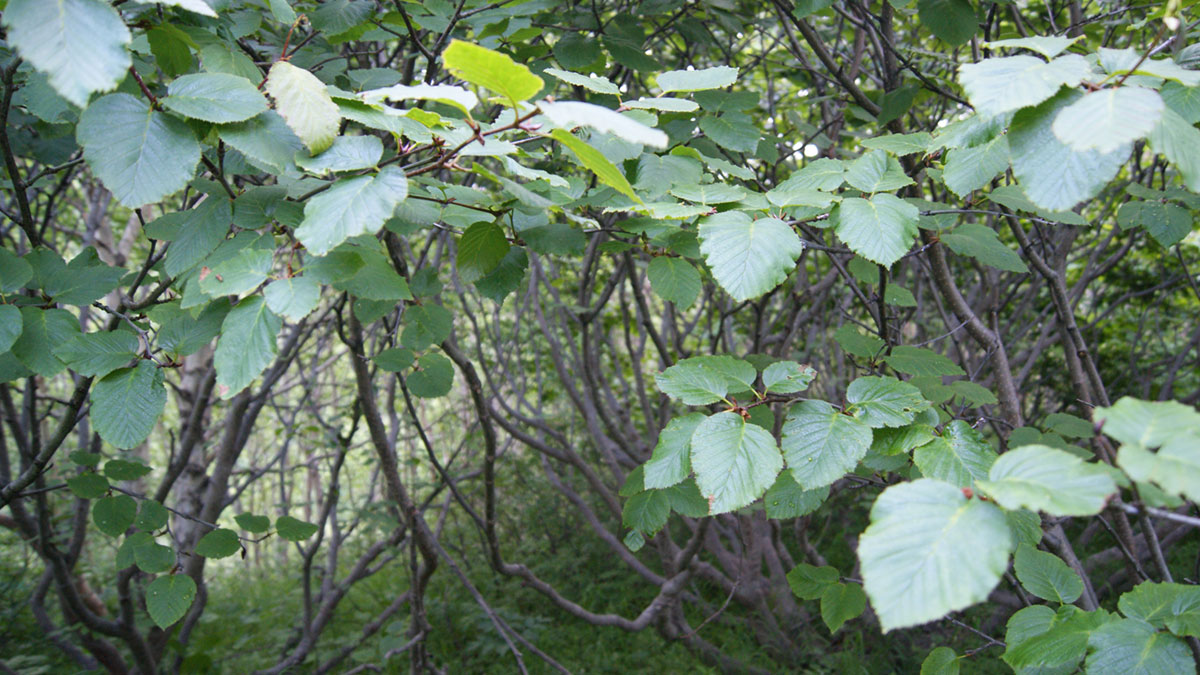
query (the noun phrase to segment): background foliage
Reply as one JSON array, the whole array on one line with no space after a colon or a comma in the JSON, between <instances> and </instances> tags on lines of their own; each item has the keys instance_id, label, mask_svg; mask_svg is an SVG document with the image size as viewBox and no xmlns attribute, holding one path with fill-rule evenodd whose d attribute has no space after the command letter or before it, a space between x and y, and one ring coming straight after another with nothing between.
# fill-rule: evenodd
<instances>
[{"instance_id":1,"label":"background foliage","mask_svg":"<svg viewBox=\"0 0 1200 675\"><path fill-rule=\"evenodd\" d=\"M1191 3L791 0L751 1L9 0L0 3L4 180L0 200L0 667L7 672L554 672L1191 672L1200 658L1200 513L1200 312L1194 210L1200 208L1200 59Z\"/></svg>"}]
</instances>

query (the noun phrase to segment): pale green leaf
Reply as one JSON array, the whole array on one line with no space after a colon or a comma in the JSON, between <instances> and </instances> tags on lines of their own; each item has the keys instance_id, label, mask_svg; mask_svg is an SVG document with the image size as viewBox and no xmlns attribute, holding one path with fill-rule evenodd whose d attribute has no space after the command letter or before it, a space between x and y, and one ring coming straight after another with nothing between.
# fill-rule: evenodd
<instances>
[{"instance_id":1,"label":"pale green leaf","mask_svg":"<svg viewBox=\"0 0 1200 675\"><path fill-rule=\"evenodd\" d=\"M1129 618L1138 619L1158 627L1165 628L1180 636L1200 637L1200 586L1175 583L1165 583L1143 582L1121 596L1118 606L1122 614Z\"/></svg>"},{"instance_id":2,"label":"pale green leaf","mask_svg":"<svg viewBox=\"0 0 1200 675\"><path fill-rule=\"evenodd\" d=\"M882 150L873 150L860 157L850 164L845 173L845 181L853 187L867 193L895 190L914 183L907 175L898 160Z\"/></svg>"},{"instance_id":3,"label":"pale green leaf","mask_svg":"<svg viewBox=\"0 0 1200 675\"><path fill-rule=\"evenodd\" d=\"M667 488L682 482L691 472L691 438L696 428L706 417L700 413L691 413L682 417L673 418L661 432L651 458L644 465L644 485L646 489Z\"/></svg>"},{"instance_id":4,"label":"pale green leaf","mask_svg":"<svg viewBox=\"0 0 1200 675\"><path fill-rule=\"evenodd\" d=\"M692 465L701 493L708 502L710 515L725 513L746 506L762 495L772 484L783 466L783 458L770 433L761 427L748 423L735 413L721 412L707 418L698 425L692 437Z\"/></svg>"},{"instance_id":5,"label":"pale green leaf","mask_svg":"<svg viewBox=\"0 0 1200 675\"><path fill-rule=\"evenodd\" d=\"M766 391L777 393L796 393L805 390L818 373L811 366L799 364L793 361L779 361L769 365L763 370L762 379Z\"/></svg>"},{"instance_id":6,"label":"pale green leaf","mask_svg":"<svg viewBox=\"0 0 1200 675\"><path fill-rule=\"evenodd\" d=\"M389 87L364 91L358 95L363 101L369 104L374 104L383 101L429 100L453 106L468 114L478 103L478 97L472 92L458 86L421 84L414 86L410 86L397 84Z\"/></svg>"},{"instance_id":7,"label":"pale green leaf","mask_svg":"<svg viewBox=\"0 0 1200 675\"><path fill-rule=\"evenodd\" d=\"M1150 132L1149 139L1151 147L1172 162L1182 175L1184 184L1192 191L1200 191L1200 131L1173 110L1167 109L1162 112L1160 123Z\"/></svg>"},{"instance_id":8,"label":"pale green leaf","mask_svg":"<svg viewBox=\"0 0 1200 675\"><path fill-rule=\"evenodd\" d=\"M1010 160L1010 154L1007 136L1000 135L990 141L979 146L951 149L947 155L942 177L947 187L958 196L966 196L971 192L986 186L998 175L1008 168Z\"/></svg>"},{"instance_id":9,"label":"pale green leaf","mask_svg":"<svg viewBox=\"0 0 1200 675\"><path fill-rule=\"evenodd\" d=\"M217 18L217 14L205 0L134 0L140 4L157 4L167 6L174 6L194 13L213 18Z\"/></svg>"},{"instance_id":10,"label":"pale green leaf","mask_svg":"<svg viewBox=\"0 0 1200 675\"><path fill-rule=\"evenodd\" d=\"M1014 49L1021 48L1031 50L1043 55L1047 59L1052 59L1057 56L1082 38L1081 35L1073 37L1053 36L1034 36L1026 38L1018 38L995 40L984 43L987 48L1005 48Z\"/></svg>"},{"instance_id":11,"label":"pale green leaf","mask_svg":"<svg viewBox=\"0 0 1200 675\"><path fill-rule=\"evenodd\" d=\"M859 377L849 385L846 392L847 412L853 415L871 428L905 426L913 421L916 414L930 407L930 403L922 397L919 390L914 386L891 377L871 377Z\"/></svg>"},{"instance_id":12,"label":"pale green leaf","mask_svg":"<svg viewBox=\"0 0 1200 675\"><path fill-rule=\"evenodd\" d=\"M338 136L328 149L313 157L306 156L305 152L297 152L295 158L296 165L308 173L321 176L326 175L331 172L345 172L372 168L376 166L382 157L383 146L378 137L370 135L360 136Z\"/></svg>"},{"instance_id":13,"label":"pale green leaf","mask_svg":"<svg viewBox=\"0 0 1200 675\"><path fill-rule=\"evenodd\" d=\"M804 247L803 243L788 224L775 218L753 219L742 211L727 211L704 219L699 228L700 248L719 285L737 300L748 300L768 292L787 279Z\"/></svg>"},{"instance_id":14,"label":"pale green leaf","mask_svg":"<svg viewBox=\"0 0 1200 675\"><path fill-rule=\"evenodd\" d=\"M555 68L546 68L543 72L569 84L581 87L597 93L620 96L620 89L606 77L594 74L584 75Z\"/></svg>"},{"instance_id":15,"label":"pale green leaf","mask_svg":"<svg viewBox=\"0 0 1200 675\"><path fill-rule=\"evenodd\" d=\"M297 67L286 61L277 61L271 68L265 86L266 91L275 102L275 109L313 155L319 153L330 147L337 135L341 116L338 108L331 98L323 83L308 71Z\"/></svg>"},{"instance_id":16,"label":"pale green leaf","mask_svg":"<svg viewBox=\"0 0 1200 675\"><path fill-rule=\"evenodd\" d=\"M871 510L871 524L859 539L858 554L865 589L884 631L922 624L986 599L1007 569L1011 535L1002 511L992 504L976 499L968 500L957 487L928 478L891 486L881 493Z\"/></svg>"},{"instance_id":17,"label":"pale green leaf","mask_svg":"<svg viewBox=\"0 0 1200 675\"><path fill-rule=\"evenodd\" d=\"M3 12L3 24L7 29L7 40L23 59L48 76L50 84L64 98L79 107L85 107L91 94L116 88L132 62L127 48L131 41L131 35L119 13L105 0L9 0Z\"/></svg>"},{"instance_id":18,"label":"pale green leaf","mask_svg":"<svg viewBox=\"0 0 1200 675\"><path fill-rule=\"evenodd\" d=\"M264 288L264 297L269 309L276 314L287 318L293 321L301 320L315 309L320 300L321 287L315 280L307 276L295 276L283 278L273 281Z\"/></svg>"},{"instance_id":19,"label":"pale green leaf","mask_svg":"<svg viewBox=\"0 0 1200 675\"><path fill-rule=\"evenodd\" d=\"M988 480L977 482L978 486L1004 508L1010 509L1025 508L1058 516L1077 516L1094 515L1103 509L1108 499L1117 489L1110 474L1102 467L1087 463L1072 454L1047 446L1034 444L1023 446L1002 454L991 467Z\"/></svg>"},{"instance_id":20,"label":"pale green leaf","mask_svg":"<svg viewBox=\"0 0 1200 675\"><path fill-rule=\"evenodd\" d=\"M836 234L856 253L873 262L889 267L903 256L911 246L916 235L919 212L917 207L890 194L875 194L871 199L851 198L843 200L836 210Z\"/></svg>"},{"instance_id":21,"label":"pale green leaf","mask_svg":"<svg viewBox=\"0 0 1200 675\"><path fill-rule=\"evenodd\" d=\"M1200 499L1200 431L1195 427L1182 429L1166 441L1155 454L1137 444L1124 444L1118 452L1117 463L1132 480L1142 482L1151 481L1170 494L1184 496L1194 501Z\"/></svg>"},{"instance_id":22,"label":"pale green leaf","mask_svg":"<svg viewBox=\"0 0 1200 675\"><path fill-rule=\"evenodd\" d=\"M1036 57L1025 55L988 59L972 64L964 64L959 67L959 79L973 107L983 115L992 116L1036 105L1055 95L1062 86L1073 87L1090 74L1090 65L1081 55L1069 54L1048 62Z\"/></svg>"},{"instance_id":23,"label":"pale green leaf","mask_svg":"<svg viewBox=\"0 0 1200 675\"><path fill-rule=\"evenodd\" d=\"M1131 86L1126 86L1099 90L1085 95L1059 111L1052 125L1055 136L1073 150L1079 152L1093 150L1102 153L1111 153L1131 142L1145 136L1156 126L1163 112L1164 104L1160 95L1154 90Z\"/></svg>"},{"instance_id":24,"label":"pale green leaf","mask_svg":"<svg viewBox=\"0 0 1200 675\"><path fill-rule=\"evenodd\" d=\"M1130 147L1125 145L1109 153L1101 153L1095 150L1077 152L1059 141L1052 128L1054 120L1060 111L1081 97L1080 92L1067 90L1035 107L1022 110L1015 115L1008 134L1013 171L1025 193L1033 203L1045 209L1058 210L1070 209L1078 203L1094 196L1115 176L1130 154Z\"/></svg>"},{"instance_id":25,"label":"pale green leaf","mask_svg":"<svg viewBox=\"0 0 1200 675\"><path fill-rule=\"evenodd\" d=\"M629 108L655 110L666 112L692 112L699 108L698 104L693 101L682 99L665 97L653 98L647 98L643 97L632 101L625 101L624 105Z\"/></svg>"},{"instance_id":26,"label":"pale green leaf","mask_svg":"<svg viewBox=\"0 0 1200 675\"><path fill-rule=\"evenodd\" d=\"M168 88L168 96L160 99L163 106L170 110L186 117L216 123L228 123L245 121L267 110L267 102L255 84L243 77L222 73L197 73L182 76L172 81Z\"/></svg>"},{"instance_id":27,"label":"pale green leaf","mask_svg":"<svg viewBox=\"0 0 1200 675\"><path fill-rule=\"evenodd\" d=\"M792 472L786 470L781 472L763 498L767 517L773 519L785 519L801 517L813 512L823 504L829 495L829 486L809 490L805 490L795 479Z\"/></svg>"},{"instance_id":28,"label":"pale green leaf","mask_svg":"<svg viewBox=\"0 0 1200 675\"><path fill-rule=\"evenodd\" d=\"M365 234L373 234L379 230L407 195L408 183L403 171L389 165L376 174L338 180L331 188L309 200L305 205L303 222L295 231L296 238L314 255L323 255L349 238Z\"/></svg>"},{"instance_id":29,"label":"pale green leaf","mask_svg":"<svg viewBox=\"0 0 1200 675\"><path fill-rule=\"evenodd\" d=\"M1103 433L1123 444L1136 444L1150 449L1163 445L1174 436L1191 429L1200 428L1200 412L1185 404L1173 401L1150 402L1127 397L1123 397L1110 407L1097 407L1093 414L1093 420L1100 425Z\"/></svg>"},{"instance_id":30,"label":"pale green leaf","mask_svg":"<svg viewBox=\"0 0 1200 675\"><path fill-rule=\"evenodd\" d=\"M807 490L828 486L853 470L867 453L872 443L872 430L861 421L838 411L825 401L807 399L792 406L784 422L782 432L782 449L790 472L800 486Z\"/></svg>"},{"instance_id":31,"label":"pale green leaf","mask_svg":"<svg viewBox=\"0 0 1200 675\"><path fill-rule=\"evenodd\" d=\"M737 79L738 69L733 67L725 66L718 66L709 68L694 70L680 70L664 72L657 76L657 84L663 92L682 92L717 89L726 87L735 83Z\"/></svg>"}]
</instances>

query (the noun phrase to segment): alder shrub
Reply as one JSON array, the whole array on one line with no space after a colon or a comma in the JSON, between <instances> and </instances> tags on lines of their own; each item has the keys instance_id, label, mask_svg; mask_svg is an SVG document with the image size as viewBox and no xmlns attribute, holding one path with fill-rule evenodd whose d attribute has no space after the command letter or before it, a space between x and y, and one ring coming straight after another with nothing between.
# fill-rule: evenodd
<instances>
[{"instance_id":1,"label":"alder shrub","mask_svg":"<svg viewBox=\"0 0 1200 675\"><path fill-rule=\"evenodd\" d=\"M438 645L430 582L464 590L495 647L489 670L573 671L603 656L546 650L555 630L645 631L722 671L823 669L1131 673L1191 673L1200 655L1200 591L1195 549L1200 493L1200 241L1192 225L1200 200L1200 65L1193 10L1180 4L805 0L743 1L7 0L0 14L4 177L0 259L0 560L26 560L23 604L61 666L114 672L452 670L467 656ZM272 620L289 636L259 649L215 653L203 646L238 629L205 613L229 579L251 572L278 579L301 611ZM562 538L588 537L605 555L572 575ZM11 642L0 649L16 669L37 655ZM642 601L603 591L611 580L647 591ZM751 656L727 646L730 634L756 646Z\"/></svg>"}]
</instances>

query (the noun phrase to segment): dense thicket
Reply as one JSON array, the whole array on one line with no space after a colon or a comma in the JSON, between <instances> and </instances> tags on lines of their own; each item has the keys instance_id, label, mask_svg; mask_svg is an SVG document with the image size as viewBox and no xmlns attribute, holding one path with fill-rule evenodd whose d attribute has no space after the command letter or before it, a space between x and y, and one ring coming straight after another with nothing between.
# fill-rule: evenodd
<instances>
[{"instance_id":1,"label":"dense thicket","mask_svg":"<svg viewBox=\"0 0 1200 675\"><path fill-rule=\"evenodd\" d=\"M0 670L7 672L684 672L1190 672L1200 658L1200 411L1200 241L1192 228L1200 196L1200 59L1190 4L1063 1L885 0L490 2L475 0L0 0L0 155Z\"/></svg>"}]
</instances>

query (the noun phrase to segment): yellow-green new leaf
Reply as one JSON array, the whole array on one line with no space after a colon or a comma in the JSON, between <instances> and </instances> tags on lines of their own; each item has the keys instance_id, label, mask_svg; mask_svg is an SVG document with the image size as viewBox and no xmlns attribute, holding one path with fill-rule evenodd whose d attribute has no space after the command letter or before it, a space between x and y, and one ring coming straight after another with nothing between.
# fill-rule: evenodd
<instances>
[{"instance_id":1,"label":"yellow-green new leaf","mask_svg":"<svg viewBox=\"0 0 1200 675\"><path fill-rule=\"evenodd\" d=\"M471 43L455 40L442 53L443 61L447 69L456 77L495 92L509 99L513 104L530 99L544 87L544 82L530 71L528 67L516 63L507 55Z\"/></svg>"},{"instance_id":2,"label":"yellow-green new leaf","mask_svg":"<svg viewBox=\"0 0 1200 675\"><path fill-rule=\"evenodd\" d=\"M284 61L278 61L271 67L266 84L266 91L275 101L278 112L313 155L319 153L330 146L337 135L341 115L338 107L332 100L323 83L308 71Z\"/></svg>"}]
</instances>

